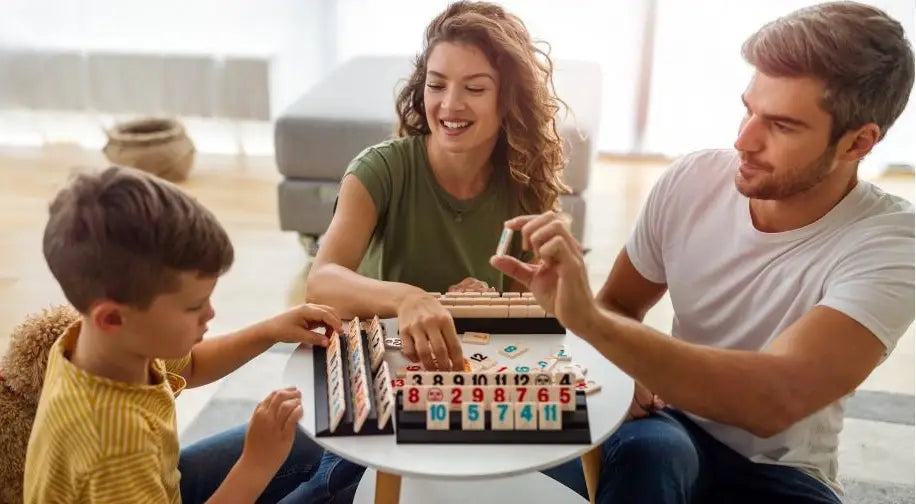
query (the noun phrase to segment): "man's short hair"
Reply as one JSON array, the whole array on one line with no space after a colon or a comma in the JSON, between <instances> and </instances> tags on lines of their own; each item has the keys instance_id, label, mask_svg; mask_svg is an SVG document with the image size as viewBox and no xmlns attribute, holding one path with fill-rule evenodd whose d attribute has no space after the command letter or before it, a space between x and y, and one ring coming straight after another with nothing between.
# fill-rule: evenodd
<instances>
[{"instance_id":1,"label":"man's short hair","mask_svg":"<svg viewBox=\"0 0 916 504\"><path fill-rule=\"evenodd\" d=\"M746 60L764 74L776 77L815 77L825 82L826 90L821 106L833 117L829 143L834 143L845 133L869 123L878 124L882 138L905 108L914 82L914 56L901 24L880 9L854 2L835 2L821 4L798 10L765 25L743 44L742 53Z\"/></svg>"},{"instance_id":2,"label":"man's short hair","mask_svg":"<svg viewBox=\"0 0 916 504\"><path fill-rule=\"evenodd\" d=\"M132 168L112 167L98 173L78 175L57 194L50 206L50 216L43 236L43 252L48 265L69 302L84 315L95 301L109 299L141 309L147 308L156 296L177 290L179 272L196 272L203 276L219 276L231 267L234 253L228 235L212 213L175 185Z\"/></svg>"}]
</instances>

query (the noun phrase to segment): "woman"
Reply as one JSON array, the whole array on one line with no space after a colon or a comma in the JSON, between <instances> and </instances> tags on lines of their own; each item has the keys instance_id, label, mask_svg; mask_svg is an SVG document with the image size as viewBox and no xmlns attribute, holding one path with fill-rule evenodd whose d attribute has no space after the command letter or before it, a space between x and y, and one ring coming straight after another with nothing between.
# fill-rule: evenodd
<instances>
[{"instance_id":1,"label":"woman","mask_svg":"<svg viewBox=\"0 0 916 504\"><path fill-rule=\"evenodd\" d=\"M342 182L335 213L308 277L307 299L333 306L343 318L397 315L404 354L412 361L421 360L427 369L463 369L463 356L451 316L428 291L459 290L512 290L506 278L488 264L506 220L515 216L558 209L558 195L568 190L560 179L564 161L562 144L556 129L555 116L559 108L552 83L552 64L548 55L536 47L521 20L494 4L459 2L451 5L427 26L424 48L406 85L398 97L399 137L365 149L350 164ZM517 241L510 251L517 257L522 253Z\"/></svg>"}]
</instances>

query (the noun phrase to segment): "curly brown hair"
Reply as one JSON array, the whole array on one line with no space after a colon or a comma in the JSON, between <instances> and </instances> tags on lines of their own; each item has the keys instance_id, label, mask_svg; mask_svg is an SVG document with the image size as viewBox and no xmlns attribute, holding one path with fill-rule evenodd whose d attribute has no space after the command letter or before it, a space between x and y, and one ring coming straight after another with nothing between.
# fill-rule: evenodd
<instances>
[{"instance_id":1,"label":"curly brown hair","mask_svg":"<svg viewBox=\"0 0 916 504\"><path fill-rule=\"evenodd\" d=\"M506 164L524 210L533 213L559 209L559 195L570 191L560 178L565 164L563 143L557 131L556 115L562 102L557 96L553 82L553 64L548 53L535 45L522 21L499 6L491 3L461 1L452 4L427 26L424 45L414 63L414 70L395 102L399 120L398 136L416 136L430 134L430 128L425 114L424 91L428 57L439 42L469 44L481 50L500 77L498 101L502 122L498 139L493 155L494 163Z\"/></svg>"}]
</instances>

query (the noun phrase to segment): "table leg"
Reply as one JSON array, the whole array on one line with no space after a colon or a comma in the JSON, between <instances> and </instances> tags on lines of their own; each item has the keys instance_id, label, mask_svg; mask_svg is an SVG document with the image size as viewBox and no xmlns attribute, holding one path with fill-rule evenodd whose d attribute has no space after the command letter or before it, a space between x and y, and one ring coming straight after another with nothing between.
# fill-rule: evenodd
<instances>
[{"instance_id":1,"label":"table leg","mask_svg":"<svg viewBox=\"0 0 916 504\"><path fill-rule=\"evenodd\" d=\"M596 502L596 496L603 463L603 458L602 445L597 445L581 457L582 466L590 503L593 504Z\"/></svg>"},{"instance_id":2,"label":"table leg","mask_svg":"<svg viewBox=\"0 0 916 504\"><path fill-rule=\"evenodd\" d=\"M401 476L387 473L377 470L376 477L375 504L397 504L399 501L401 482Z\"/></svg>"}]
</instances>

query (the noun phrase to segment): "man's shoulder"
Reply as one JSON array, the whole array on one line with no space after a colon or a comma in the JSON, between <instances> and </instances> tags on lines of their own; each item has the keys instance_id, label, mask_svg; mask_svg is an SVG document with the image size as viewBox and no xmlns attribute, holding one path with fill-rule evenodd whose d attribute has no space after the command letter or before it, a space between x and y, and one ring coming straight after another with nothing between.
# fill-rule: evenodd
<instances>
[{"instance_id":1,"label":"man's shoulder","mask_svg":"<svg viewBox=\"0 0 916 504\"><path fill-rule=\"evenodd\" d=\"M866 262L871 262L877 257L884 257L891 253L899 253L911 259L914 242L914 223L916 216L913 204L905 198L886 192L876 185L866 181L860 181L862 195L842 221L842 240L838 249L846 252L847 258L861 255Z\"/></svg>"}]
</instances>

